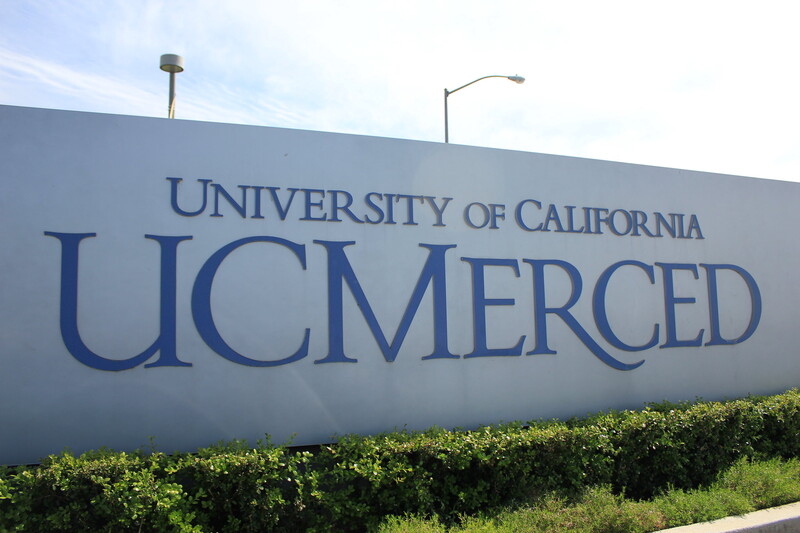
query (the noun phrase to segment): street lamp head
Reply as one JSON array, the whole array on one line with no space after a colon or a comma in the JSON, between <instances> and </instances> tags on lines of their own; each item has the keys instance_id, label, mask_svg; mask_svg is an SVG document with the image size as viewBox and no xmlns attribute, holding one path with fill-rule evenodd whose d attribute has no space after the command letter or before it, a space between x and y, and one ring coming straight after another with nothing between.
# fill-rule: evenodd
<instances>
[{"instance_id":1,"label":"street lamp head","mask_svg":"<svg viewBox=\"0 0 800 533\"><path fill-rule=\"evenodd\" d=\"M181 56L174 54L162 54L160 60L160 69L166 72L173 73L181 73L184 69L184 60Z\"/></svg>"},{"instance_id":2,"label":"street lamp head","mask_svg":"<svg viewBox=\"0 0 800 533\"><path fill-rule=\"evenodd\" d=\"M524 77L518 76L514 75L516 76L509 76L506 78L518 84L520 84L524 83L525 79Z\"/></svg>"}]
</instances>

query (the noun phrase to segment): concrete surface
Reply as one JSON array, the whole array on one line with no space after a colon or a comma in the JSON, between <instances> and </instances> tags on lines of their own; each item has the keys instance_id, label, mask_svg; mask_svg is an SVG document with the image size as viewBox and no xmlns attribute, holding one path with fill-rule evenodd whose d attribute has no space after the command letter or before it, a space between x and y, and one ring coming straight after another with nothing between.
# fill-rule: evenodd
<instances>
[{"instance_id":1,"label":"concrete surface","mask_svg":"<svg viewBox=\"0 0 800 533\"><path fill-rule=\"evenodd\" d=\"M714 521L667 529L661 532L678 533L729 533L742 532L765 533L781 533L800 532L800 502L758 511L740 516L730 517Z\"/></svg>"}]
</instances>

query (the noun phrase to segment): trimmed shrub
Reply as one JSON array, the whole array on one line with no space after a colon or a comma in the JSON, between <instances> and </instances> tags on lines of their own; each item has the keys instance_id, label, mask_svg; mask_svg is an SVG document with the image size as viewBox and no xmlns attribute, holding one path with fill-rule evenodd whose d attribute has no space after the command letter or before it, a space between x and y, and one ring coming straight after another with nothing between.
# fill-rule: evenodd
<instances>
[{"instance_id":1,"label":"trimmed shrub","mask_svg":"<svg viewBox=\"0 0 800 533\"><path fill-rule=\"evenodd\" d=\"M191 526L193 516L191 503L180 484L169 482L163 475L163 465L171 460L162 454L143 455L101 450L76 457L69 453L48 457L38 468L20 468L6 471L3 481L5 493L0 503L0 528L11 530L44 531L199 531Z\"/></svg>"},{"instance_id":2,"label":"trimmed shrub","mask_svg":"<svg viewBox=\"0 0 800 533\"><path fill-rule=\"evenodd\" d=\"M370 437L346 436L311 453L261 442L254 448L240 441L202 449L194 454L128 453L99 450L76 457L69 453L49 457L36 467L0 468L0 531L178 531L182 532L313 531L373 531L387 515L437 516L443 525L453 523L459 517L548 494L570 499L586 493L587 487L608 486L616 493L646 499L668 488L689 489L708 484L740 458L753 456L790 458L800 456L800 392L792 390L780 395L732 401L650 405L642 411L606 412L582 419L484 427L473 431L433 429L423 432L394 432Z\"/></svg>"},{"instance_id":3,"label":"trimmed shrub","mask_svg":"<svg viewBox=\"0 0 800 533\"><path fill-rule=\"evenodd\" d=\"M200 450L196 455L183 454L174 456L174 460L164 468L163 475L185 487L187 491L186 496L195 511L195 524L199 525L202 531L231 532L295 531L302 530L305 505L314 489L314 477L307 475L306 468L310 453L290 453L284 446L275 447L265 443L253 449L242 442L237 441Z\"/></svg>"}]
</instances>

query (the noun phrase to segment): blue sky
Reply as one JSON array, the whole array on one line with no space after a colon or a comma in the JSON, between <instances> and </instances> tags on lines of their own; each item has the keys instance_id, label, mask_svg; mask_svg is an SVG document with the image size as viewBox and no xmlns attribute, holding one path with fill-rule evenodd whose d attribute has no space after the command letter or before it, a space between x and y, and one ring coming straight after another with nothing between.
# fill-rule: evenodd
<instances>
[{"instance_id":1,"label":"blue sky","mask_svg":"<svg viewBox=\"0 0 800 533\"><path fill-rule=\"evenodd\" d=\"M488 74L525 76L526 83L520 86L503 79L487 79L450 97L450 136L453 143L621 161L795 181L800 181L800 104L800 33L796 29L800 7L790 1L690 0L653 1L425 0L249 1L241 0L0 0L0 104L162 117L166 116L168 75L157 68L161 53L177 53L185 57L186 71L177 76L176 118L329 131L443 142L443 92Z\"/></svg>"}]
</instances>

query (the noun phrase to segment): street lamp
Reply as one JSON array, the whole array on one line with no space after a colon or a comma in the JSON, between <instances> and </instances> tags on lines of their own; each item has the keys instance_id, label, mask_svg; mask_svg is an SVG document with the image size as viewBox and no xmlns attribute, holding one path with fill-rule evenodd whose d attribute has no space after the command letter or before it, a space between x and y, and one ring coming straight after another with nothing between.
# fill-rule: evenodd
<instances>
[{"instance_id":1,"label":"street lamp","mask_svg":"<svg viewBox=\"0 0 800 533\"><path fill-rule=\"evenodd\" d=\"M524 83L525 79L524 77L518 76L489 75L477 79L451 91L445 88L444 91L444 100L445 122L445 143L449 143L448 122L448 96L479 81L489 78L505 78L519 84Z\"/></svg>"},{"instance_id":2,"label":"street lamp","mask_svg":"<svg viewBox=\"0 0 800 533\"><path fill-rule=\"evenodd\" d=\"M183 57L173 54L162 54L160 60L160 69L170 74L169 104L168 105L168 118L174 118L175 100L175 74L184 71L184 62Z\"/></svg>"}]
</instances>

